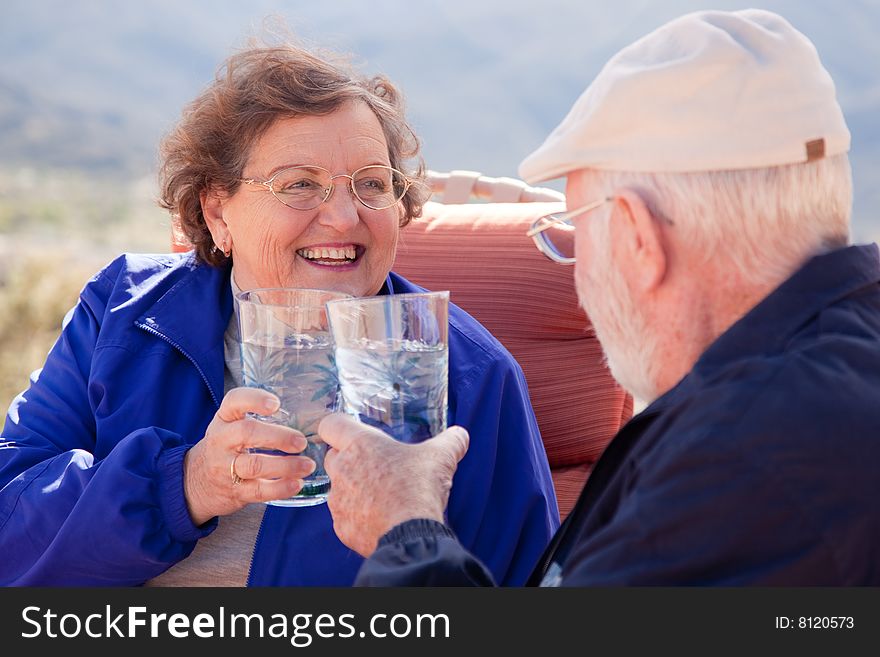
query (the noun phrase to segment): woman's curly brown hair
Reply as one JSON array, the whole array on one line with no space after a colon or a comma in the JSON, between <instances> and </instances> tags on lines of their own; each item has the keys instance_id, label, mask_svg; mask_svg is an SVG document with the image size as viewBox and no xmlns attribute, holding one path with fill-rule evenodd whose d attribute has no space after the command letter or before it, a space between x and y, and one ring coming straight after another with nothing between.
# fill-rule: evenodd
<instances>
[{"instance_id":1,"label":"woman's curly brown hair","mask_svg":"<svg viewBox=\"0 0 880 657\"><path fill-rule=\"evenodd\" d=\"M419 215L430 193L424 182L425 169L418 140L405 118L403 98L397 88L384 76L360 77L341 58L331 55L320 56L293 45L253 47L231 56L223 65L211 85L186 107L178 124L163 140L160 149L160 205L172 213L177 230L192 244L199 259L213 265L224 263L225 256L216 250L202 212L201 193L213 188L233 195L238 188L251 148L277 119L330 114L349 100L364 101L378 118L388 145L390 164L415 181L402 200L404 210L400 226ZM414 167L407 171L407 161L414 161Z\"/></svg>"}]
</instances>

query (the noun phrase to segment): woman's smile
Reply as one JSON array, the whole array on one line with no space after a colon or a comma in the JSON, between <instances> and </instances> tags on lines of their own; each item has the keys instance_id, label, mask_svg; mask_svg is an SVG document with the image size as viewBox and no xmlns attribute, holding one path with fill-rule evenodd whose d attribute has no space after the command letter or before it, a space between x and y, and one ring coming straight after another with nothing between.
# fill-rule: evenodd
<instances>
[{"instance_id":1,"label":"woman's smile","mask_svg":"<svg viewBox=\"0 0 880 657\"><path fill-rule=\"evenodd\" d=\"M321 268L339 270L350 270L356 268L365 251L365 247L352 243L341 243L335 242L331 243L316 244L297 249L296 253L298 257L306 261L310 265Z\"/></svg>"}]
</instances>

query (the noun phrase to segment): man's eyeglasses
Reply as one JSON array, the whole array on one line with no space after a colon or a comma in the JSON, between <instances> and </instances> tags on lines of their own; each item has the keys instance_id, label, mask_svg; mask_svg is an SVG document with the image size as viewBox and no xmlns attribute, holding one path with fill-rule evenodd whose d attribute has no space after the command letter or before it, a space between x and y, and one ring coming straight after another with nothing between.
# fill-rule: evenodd
<instances>
[{"instance_id":1,"label":"man's eyeglasses","mask_svg":"<svg viewBox=\"0 0 880 657\"><path fill-rule=\"evenodd\" d=\"M575 228L571 220L578 215L594 210L613 200L613 197L607 197L603 199L564 213L556 213L539 217L531 226L526 234L533 239L538 249L547 257L557 263L570 265L575 263L574 250L574 232Z\"/></svg>"},{"instance_id":2,"label":"man's eyeglasses","mask_svg":"<svg viewBox=\"0 0 880 657\"><path fill-rule=\"evenodd\" d=\"M310 210L316 208L330 198L336 185L332 182L337 178L347 178L351 192L357 200L369 209L382 210L392 207L402 199L414 181L408 178L401 172L391 167L380 165L368 165L357 170L350 174L332 174L328 170L315 166L296 166L281 170L265 181L254 179L242 179L241 182L250 185L260 185L268 189L276 199L288 207L298 210Z\"/></svg>"}]
</instances>

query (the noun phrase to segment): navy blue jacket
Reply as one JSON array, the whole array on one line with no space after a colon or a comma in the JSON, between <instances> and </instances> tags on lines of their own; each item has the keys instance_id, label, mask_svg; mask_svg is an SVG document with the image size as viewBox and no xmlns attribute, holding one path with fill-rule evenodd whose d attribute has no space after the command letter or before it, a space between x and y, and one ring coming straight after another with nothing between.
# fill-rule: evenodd
<instances>
[{"instance_id":1,"label":"navy blue jacket","mask_svg":"<svg viewBox=\"0 0 880 657\"><path fill-rule=\"evenodd\" d=\"M198 264L190 254L153 256L123 255L86 284L42 370L35 373L30 387L11 404L0 444L0 585L139 585L189 555L198 540L216 528L217 519L198 527L191 523L183 492L182 462L187 449L202 437L223 396L223 337L233 311L228 269ZM467 427L472 445L455 478L447 518L466 546L487 563L495 578L509 584L522 584L558 525L558 512L546 457L520 368L507 351L469 315L450 304L449 359L449 422ZM250 566L249 585L351 585L363 559L337 541L326 505L298 509L266 507ZM382 293L421 291L418 287L391 273Z\"/></svg>"},{"instance_id":2,"label":"navy blue jacket","mask_svg":"<svg viewBox=\"0 0 880 657\"><path fill-rule=\"evenodd\" d=\"M578 502L533 573L530 584L581 586L655 585L880 585L880 328L880 262L876 245L850 247L814 258L716 340L699 359L690 373L675 387L634 418L615 437L595 467ZM493 579L441 524L419 519L393 528L361 570L358 585L490 585Z\"/></svg>"}]
</instances>

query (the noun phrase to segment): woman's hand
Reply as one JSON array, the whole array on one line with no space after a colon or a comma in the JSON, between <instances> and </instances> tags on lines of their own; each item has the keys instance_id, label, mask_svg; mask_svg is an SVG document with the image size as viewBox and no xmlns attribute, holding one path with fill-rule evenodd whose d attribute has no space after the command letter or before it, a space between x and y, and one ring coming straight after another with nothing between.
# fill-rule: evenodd
<instances>
[{"instance_id":1,"label":"woman's hand","mask_svg":"<svg viewBox=\"0 0 880 657\"><path fill-rule=\"evenodd\" d=\"M332 483L328 501L336 534L343 543L363 556L369 556L375 549L379 538L396 525L410 519L427 518L443 522L454 473L468 449L469 439L467 431L459 426L454 426L419 444L403 444L379 430L340 413L327 415L319 424L318 433L331 448L325 457L324 465Z\"/></svg>"},{"instance_id":2,"label":"woman's hand","mask_svg":"<svg viewBox=\"0 0 880 657\"><path fill-rule=\"evenodd\" d=\"M302 478L315 470L315 462L304 456L283 456L247 453L248 448L255 447L278 450L291 454L299 453L306 448L306 439L299 431L286 427L267 423L245 416L249 412L268 416L278 410L280 403L277 397L260 388L234 388L225 396L204 437L187 452L184 462L184 490L191 518L196 525L201 525L213 517L230 514L250 503L286 498L296 494L303 486Z\"/></svg>"}]
</instances>

